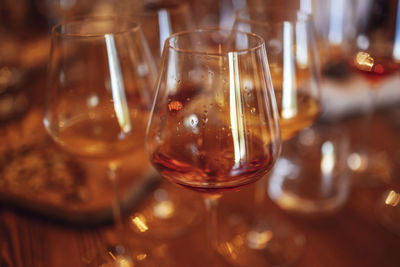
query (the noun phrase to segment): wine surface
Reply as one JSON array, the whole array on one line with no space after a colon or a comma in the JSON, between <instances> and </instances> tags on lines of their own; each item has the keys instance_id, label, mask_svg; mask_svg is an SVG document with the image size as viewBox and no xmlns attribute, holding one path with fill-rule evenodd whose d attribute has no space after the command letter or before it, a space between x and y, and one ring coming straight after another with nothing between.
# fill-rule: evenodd
<instances>
[{"instance_id":1,"label":"wine surface","mask_svg":"<svg viewBox=\"0 0 400 267\"><path fill-rule=\"evenodd\" d=\"M208 193L220 193L227 190L236 189L247 184L254 182L263 176L271 168L274 163L272 145L263 143L255 137L249 135L245 140L245 144L235 143L230 132L219 128L207 127L199 133L195 134L189 131L179 134L171 134L164 138L161 146L152 154L151 159L153 163L163 176L173 182L193 190Z\"/></svg>"},{"instance_id":2,"label":"wine surface","mask_svg":"<svg viewBox=\"0 0 400 267\"><path fill-rule=\"evenodd\" d=\"M138 147L144 147L145 125L145 116L142 118L136 118L135 120L131 120L131 130L125 133L115 118L92 120L88 118L78 120L67 125L61 128L57 136L53 135L54 138L63 148L71 153L87 157L106 158L114 158L130 151Z\"/></svg>"}]
</instances>

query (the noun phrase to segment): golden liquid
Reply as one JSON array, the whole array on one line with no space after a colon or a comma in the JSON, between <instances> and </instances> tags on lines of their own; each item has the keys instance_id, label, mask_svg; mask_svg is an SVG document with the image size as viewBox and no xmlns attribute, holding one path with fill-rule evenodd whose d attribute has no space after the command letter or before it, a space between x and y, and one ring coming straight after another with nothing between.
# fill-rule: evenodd
<instances>
[{"instance_id":1,"label":"golden liquid","mask_svg":"<svg viewBox=\"0 0 400 267\"><path fill-rule=\"evenodd\" d=\"M145 129L147 118L147 116L137 116L139 117L131 120L132 129L128 132L123 131L116 118L110 118L94 119L84 118L70 123L65 126L60 128L58 135L53 135L54 138L63 148L71 153L87 157L106 158L114 158L138 148L144 148Z\"/></svg>"},{"instance_id":2,"label":"golden liquid","mask_svg":"<svg viewBox=\"0 0 400 267\"><path fill-rule=\"evenodd\" d=\"M277 100L279 113L279 120L281 131L281 135L282 141L288 140L294 136L303 129L309 126L316 120L319 115L321 110L320 103L312 96L300 93L298 93L296 99L295 112L293 116L289 118L282 117L283 111L282 104L282 97L280 93L276 93Z\"/></svg>"}]
</instances>

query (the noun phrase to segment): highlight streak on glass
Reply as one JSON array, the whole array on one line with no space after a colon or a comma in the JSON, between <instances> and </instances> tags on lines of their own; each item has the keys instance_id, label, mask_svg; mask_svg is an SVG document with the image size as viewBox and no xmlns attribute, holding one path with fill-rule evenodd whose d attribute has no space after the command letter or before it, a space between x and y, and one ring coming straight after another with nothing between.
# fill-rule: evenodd
<instances>
[{"instance_id":1,"label":"highlight streak on glass","mask_svg":"<svg viewBox=\"0 0 400 267\"><path fill-rule=\"evenodd\" d=\"M112 95L113 97L114 109L121 129L123 133L129 133L132 129L127 101L121 71L115 43L114 36L110 34L106 34L105 37L107 53L111 84Z\"/></svg>"},{"instance_id":2,"label":"highlight streak on glass","mask_svg":"<svg viewBox=\"0 0 400 267\"><path fill-rule=\"evenodd\" d=\"M321 190L324 193L328 194L331 187L334 166L335 164L335 151L334 146L331 141L327 141L325 142L324 142L321 148L322 159L321 160L320 167L322 175L322 179Z\"/></svg>"},{"instance_id":3,"label":"highlight streak on glass","mask_svg":"<svg viewBox=\"0 0 400 267\"><path fill-rule=\"evenodd\" d=\"M300 0L300 10L306 12L307 14L311 14L312 12L312 7L311 0Z\"/></svg>"},{"instance_id":4,"label":"highlight streak on glass","mask_svg":"<svg viewBox=\"0 0 400 267\"><path fill-rule=\"evenodd\" d=\"M243 124L243 115L240 90L240 84L238 64L238 57L237 52L228 52L229 68L229 72L230 94L230 112L232 133L234 149L235 164L239 164L241 159L245 157L245 144Z\"/></svg>"},{"instance_id":5,"label":"highlight streak on glass","mask_svg":"<svg viewBox=\"0 0 400 267\"><path fill-rule=\"evenodd\" d=\"M328 38L330 43L333 44L338 45L342 43L343 41L343 35L344 7L344 0L337 0L335 1L331 0L330 3L330 16L329 29Z\"/></svg>"},{"instance_id":6,"label":"highlight streak on glass","mask_svg":"<svg viewBox=\"0 0 400 267\"><path fill-rule=\"evenodd\" d=\"M170 16L167 10L165 9L160 9L158 12L159 25L160 41L160 50L161 54L163 53L164 43L165 41L172 33L171 21Z\"/></svg>"},{"instance_id":7,"label":"highlight streak on glass","mask_svg":"<svg viewBox=\"0 0 400 267\"><path fill-rule=\"evenodd\" d=\"M308 66L309 58L307 46L307 38L308 40L307 33L307 26L305 22L297 22L296 25L296 61L299 67L304 69Z\"/></svg>"},{"instance_id":8,"label":"highlight streak on glass","mask_svg":"<svg viewBox=\"0 0 400 267\"><path fill-rule=\"evenodd\" d=\"M282 97L282 108L281 115L283 119L289 119L297 115L297 106L296 89L295 70L293 54L292 48L293 28L291 22L284 22L283 27L283 74Z\"/></svg>"},{"instance_id":9,"label":"highlight streak on glass","mask_svg":"<svg viewBox=\"0 0 400 267\"><path fill-rule=\"evenodd\" d=\"M400 62L400 18L399 14L400 10L400 1L398 1L397 13L396 22L395 37L393 51L393 57L396 62Z\"/></svg>"}]
</instances>

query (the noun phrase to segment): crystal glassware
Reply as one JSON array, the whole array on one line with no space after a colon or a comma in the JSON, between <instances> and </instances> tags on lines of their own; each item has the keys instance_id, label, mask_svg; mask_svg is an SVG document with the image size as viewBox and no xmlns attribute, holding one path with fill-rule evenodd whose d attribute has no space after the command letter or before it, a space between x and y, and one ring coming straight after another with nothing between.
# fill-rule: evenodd
<instances>
[{"instance_id":1,"label":"crystal glassware","mask_svg":"<svg viewBox=\"0 0 400 267\"><path fill-rule=\"evenodd\" d=\"M262 38L254 34L238 31L228 31L215 29L177 33L166 40L157 86L157 90L147 129L147 149L152 163L164 178L183 187L200 193L204 200L208 216L210 248L219 249L216 211L218 199L227 191L237 190L260 179L272 168L280 151L280 136L277 109L266 58L264 42Z\"/></svg>"},{"instance_id":2,"label":"crystal glassware","mask_svg":"<svg viewBox=\"0 0 400 267\"><path fill-rule=\"evenodd\" d=\"M266 43L266 48L278 109L282 140L284 142L295 136L304 128L310 126L319 115L321 110L320 101L320 69L315 40L313 22L309 14L293 9L277 9L264 5L256 5L237 12L235 21L234 28L253 32L263 37ZM294 263L300 255L306 238L288 223L263 213L263 208L266 196L266 188L273 186L267 176L257 184L255 194L255 204L259 210L249 219L245 219L240 223L226 227L236 229L230 239L233 240L240 236L244 242L234 247L234 254L228 248L223 255L236 265L243 266L256 266L285 265ZM241 261L235 259L232 255L243 258ZM280 196L274 195L276 201ZM227 224L231 221L228 216Z\"/></svg>"},{"instance_id":3,"label":"crystal glassware","mask_svg":"<svg viewBox=\"0 0 400 267\"><path fill-rule=\"evenodd\" d=\"M112 209L118 237L116 250L119 255L115 258L124 262L130 262L124 248L120 204L117 188L118 171L121 164L121 157L139 150L144 150L145 127L149 112L155 78L155 66L140 27L138 23L123 18L105 17L98 17L71 21L54 26L51 32L51 48L44 118L44 124L49 134L62 149L77 156L100 162L107 162L107 176L112 183L113 193Z\"/></svg>"}]
</instances>

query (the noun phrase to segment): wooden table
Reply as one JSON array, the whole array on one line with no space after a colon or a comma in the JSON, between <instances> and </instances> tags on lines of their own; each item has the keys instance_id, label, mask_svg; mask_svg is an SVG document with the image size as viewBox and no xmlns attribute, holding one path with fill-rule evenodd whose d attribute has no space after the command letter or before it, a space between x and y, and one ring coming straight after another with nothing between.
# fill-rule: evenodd
<instances>
[{"instance_id":1,"label":"wooden table","mask_svg":"<svg viewBox=\"0 0 400 267\"><path fill-rule=\"evenodd\" d=\"M399 184L399 155L400 151L399 132L390 122L393 109L385 109L374 117L372 134L373 138L371 145L388 151L395 164L393 179L388 185L384 183L374 187L353 187L349 200L340 212L330 217L318 220L287 215L268 199L260 212L277 217L292 225L306 236L306 243L303 253L295 265L304 267L323 266L357 267L400 266L400 236L389 231L381 225L377 219L375 208L380 196L385 189ZM3 197L0 212L0 266L108 266L106 262L112 260L108 250L115 239L113 228L108 224L103 223L109 216L107 205L111 198L101 194L107 184L94 189L98 193L91 197L98 200L97 204L107 208L90 216L72 219L68 222L62 220L72 214L63 214L63 210L46 210L47 205L40 208L43 199L32 193L32 202L25 198L19 203L18 198ZM199 209L200 216L195 225L182 235L173 238L157 239L144 237L127 227L124 236L129 246L129 252L137 261L145 266L207 266L206 251L204 210ZM30 129L34 141L46 142L43 129L37 131L25 126L18 126L25 118L8 123L2 123L3 145L11 140L15 148ZM253 201L254 187L250 186L241 192L229 193L222 199L220 207L221 212L232 207L254 212ZM33 79L27 89L31 94L32 104L25 117L32 116L40 117L44 84L43 75L38 75L38 79ZM350 130L354 142L358 139L357 130L360 117L355 116L336 122ZM129 194L125 191L133 181L128 169L122 172L121 194ZM94 175L102 176L102 169L87 163L77 161L87 167L98 170L93 172L85 172L87 176ZM137 202L140 198L134 201L137 205L126 205L132 214L144 205L146 198L141 202ZM55 195L56 202L63 207L68 196ZM11 134L6 131L7 127L13 127L16 132ZM75 192L75 194L85 199L85 192ZM226 266L222 261L217 261L215 266ZM72 206L76 207L85 202L76 201ZM50 142L44 147L51 147Z\"/></svg>"}]
</instances>

